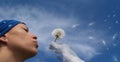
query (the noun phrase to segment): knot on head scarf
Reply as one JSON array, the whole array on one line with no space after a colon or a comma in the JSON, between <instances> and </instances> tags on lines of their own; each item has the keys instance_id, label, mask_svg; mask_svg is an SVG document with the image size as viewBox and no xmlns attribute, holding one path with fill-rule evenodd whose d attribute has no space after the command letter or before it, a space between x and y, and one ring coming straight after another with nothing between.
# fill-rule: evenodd
<instances>
[{"instance_id":1,"label":"knot on head scarf","mask_svg":"<svg viewBox=\"0 0 120 62\"><path fill-rule=\"evenodd\" d=\"M15 20L4 20L0 21L0 37L4 35L5 34L15 26L20 23L22 23L22 22Z\"/></svg>"}]
</instances>

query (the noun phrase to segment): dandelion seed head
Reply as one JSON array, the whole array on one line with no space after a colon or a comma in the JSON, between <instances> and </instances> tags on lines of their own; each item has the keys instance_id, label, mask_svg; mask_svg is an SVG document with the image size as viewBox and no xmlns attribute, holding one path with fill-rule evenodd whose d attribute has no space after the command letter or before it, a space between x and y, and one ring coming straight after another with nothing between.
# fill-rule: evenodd
<instances>
[{"instance_id":1,"label":"dandelion seed head","mask_svg":"<svg viewBox=\"0 0 120 62\"><path fill-rule=\"evenodd\" d=\"M56 29L55 28L52 32L52 35L56 38L63 38L65 35L65 33L63 29L59 28Z\"/></svg>"}]
</instances>

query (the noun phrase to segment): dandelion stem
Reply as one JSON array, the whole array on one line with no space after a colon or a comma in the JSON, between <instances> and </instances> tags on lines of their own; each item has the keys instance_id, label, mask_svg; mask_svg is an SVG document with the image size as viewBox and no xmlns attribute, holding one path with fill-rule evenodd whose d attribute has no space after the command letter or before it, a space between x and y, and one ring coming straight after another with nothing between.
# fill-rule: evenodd
<instances>
[{"instance_id":1,"label":"dandelion stem","mask_svg":"<svg viewBox=\"0 0 120 62\"><path fill-rule=\"evenodd\" d=\"M56 42L57 38L58 40L58 35L56 35L56 37L54 41Z\"/></svg>"}]
</instances>

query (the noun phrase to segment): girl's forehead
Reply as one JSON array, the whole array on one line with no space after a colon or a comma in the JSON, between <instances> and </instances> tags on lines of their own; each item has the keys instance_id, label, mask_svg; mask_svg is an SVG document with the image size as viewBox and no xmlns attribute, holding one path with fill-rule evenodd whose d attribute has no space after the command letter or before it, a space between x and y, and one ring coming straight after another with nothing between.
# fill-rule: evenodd
<instances>
[{"instance_id":1,"label":"girl's forehead","mask_svg":"<svg viewBox=\"0 0 120 62\"><path fill-rule=\"evenodd\" d=\"M28 28L25 24L19 23L21 24L16 25L16 27Z\"/></svg>"}]
</instances>

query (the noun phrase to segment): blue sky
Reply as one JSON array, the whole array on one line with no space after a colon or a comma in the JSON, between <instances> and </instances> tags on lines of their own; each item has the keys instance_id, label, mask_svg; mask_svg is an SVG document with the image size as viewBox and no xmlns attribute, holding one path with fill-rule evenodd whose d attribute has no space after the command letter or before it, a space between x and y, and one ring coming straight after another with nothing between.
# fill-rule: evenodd
<instances>
[{"instance_id":1,"label":"blue sky","mask_svg":"<svg viewBox=\"0 0 120 62\"><path fill-rule=\"evenodd\" d=\"M12 19L24 21L27 24L31 31L32 32L38 36L39 46L38 50L39 50L37 55L34 57L26 61L27 62L61 62L56 58L56 54L52 52L48 49L49 45L54 39L51 34L52 30L56 28L62 28L65 30L66 34L66 36L62 39L59 41L68 44L76 53L82 59L87 62L120 62L120 17L120 0L75 0L0 0L0 20L7 19Z\"/></svg>"}]
</instances>

